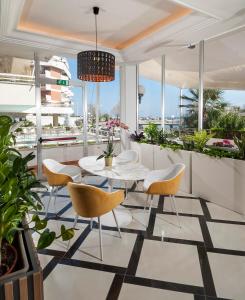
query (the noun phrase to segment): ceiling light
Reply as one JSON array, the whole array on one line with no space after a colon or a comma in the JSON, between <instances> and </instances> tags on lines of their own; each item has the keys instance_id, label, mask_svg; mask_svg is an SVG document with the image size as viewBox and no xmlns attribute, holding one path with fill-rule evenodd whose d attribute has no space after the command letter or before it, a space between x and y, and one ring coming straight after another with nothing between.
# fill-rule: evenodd
<instances>
[{"instance_id":1,"label":"ceiling light","mask_svg":"<svg viewBox=\"0 0 245 300\"><path fill-rule=\"evenodd\" d=\"M107 82L115 80L115 57L113 54L106 52L97 50L97 16L99 13L99 7L93 7L93 12L95 16L96 40L96 49L94 50L83 51L77 54L77 75L78 79L85 81L100 82Z\"/></svg>"}]
</instances>

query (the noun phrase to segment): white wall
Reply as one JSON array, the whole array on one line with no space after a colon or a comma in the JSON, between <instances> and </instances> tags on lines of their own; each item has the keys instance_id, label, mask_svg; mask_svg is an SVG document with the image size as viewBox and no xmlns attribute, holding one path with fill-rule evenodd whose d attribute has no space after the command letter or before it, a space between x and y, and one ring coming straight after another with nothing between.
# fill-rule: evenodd
<instances>
[{"instance_id":1,"label":"white wall","mask_svg":"<svg viewBox=\"0 0 245 300\"><path fill-rule=\"evenodd\" d=\"M13 84L1 83L0 86L0 107L1 109L1 105L6 105L31 106L35 106L35 86L31 87L30 85L23 85Z\"/></svg>"}]
</instances>

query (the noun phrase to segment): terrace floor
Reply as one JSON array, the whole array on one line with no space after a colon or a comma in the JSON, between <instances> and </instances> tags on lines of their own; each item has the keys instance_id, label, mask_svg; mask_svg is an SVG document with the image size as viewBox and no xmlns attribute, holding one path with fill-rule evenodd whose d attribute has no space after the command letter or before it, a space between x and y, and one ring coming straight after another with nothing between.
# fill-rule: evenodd
<instances>
[{"instance_id":1,"label":"terrace floor","mask_svg":"<svg viewBox=\"0 0 245 300\"><path fill-rule=\"evenodd\" d=\"M108 215L103 220L103 238L104 262L99 261L99 243L97 223L94 223L93 230L90 230L89 220L79 219L75 236L68 247L68 242L57 241L48 249L39 251L39 257L43 267L45 300L62 299L139 299L143 300L156 299L181 300L222 299L245 299L245 218L239 214L188 194L180 193L176 199L182 226L181 230L178 226L176 215L172 212L168 197L154 198L154 206L149 217L148 213L143 211L145 196L142 192L140 184L136 187L132 186L124 205L133 214L133 221L127 226L121 224L122 239L119 238L116 228L107 225L115 226ZM56 231L62 224L72 226L74 214L66 188L59 190L56 206L50 205L49 217L50 221L49 226ZM94 176L87 176L87 182L106 189L107 184L105 179ZM47 191L41 196L45 204L49 196ZM116 211L119 219L122 207Z\"/></svg>"}]
</instances>

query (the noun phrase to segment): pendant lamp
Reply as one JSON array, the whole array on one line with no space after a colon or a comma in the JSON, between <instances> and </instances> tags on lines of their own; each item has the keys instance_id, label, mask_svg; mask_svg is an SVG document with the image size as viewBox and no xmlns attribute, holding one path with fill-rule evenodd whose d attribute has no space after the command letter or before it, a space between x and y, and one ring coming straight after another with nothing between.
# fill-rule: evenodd
<instances>
[{"instance_id":1,"label":"pendant lamp","mask_svg":"<svg viewBox=\"0 0 245 300\"><path fill-rule=\"evenodd\" d=\"M96 39L96 49L94 50L83 51L77 54L77 75L78 79L85 81L98 82L107 82L115 80L115 57L113 54L106 52L97 50L97 16L99 13L99 7L93 7L93 12L95 17Z\"/></svg>"}]
</instances>

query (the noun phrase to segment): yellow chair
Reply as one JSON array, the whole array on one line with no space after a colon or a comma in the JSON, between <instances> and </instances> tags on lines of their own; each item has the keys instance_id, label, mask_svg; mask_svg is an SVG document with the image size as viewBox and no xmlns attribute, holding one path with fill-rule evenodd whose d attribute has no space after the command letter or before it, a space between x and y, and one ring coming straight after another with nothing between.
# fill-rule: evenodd
<instances>
[{"instance_id":1,"label":"yellow chair","mask_svg":"<svg viewBox=\"0 0 245 300\"><path fill-rule=\"evenodd\" d=\"M175 195L177 194L185 168L184 164L179 163L173 165L169 168L164 170L155 170L150 172L144 181L144 191L147 195L147 197L144 209L145 209L149 201L149 197L151 196L151 200L149 208L149 213L150 213L152 205L154 195L158 195L169 196L172 209L173 211L173 205L178 219L179 227L181 227L180 224L179 216L175 200Z\"/></svg>"},{"instance_id":2,"label":"yellow chair","mask_svg":"<svg viewBox=\"0 0 245 300\"><path fill-rule=\"evenodd\" d=\"M45 216L47 216L50 203L50 202L54 195L54 204L56 203L56 199L58 188L61 187L66 186L68 182L81 182L82 179L81 174L81 170L78 166L70 165L65 165L58 162L52 159L44 159L43 161L44 171L46 175L49 186L50 197L47 205L46 210Z\"/></svg>"},{"instance_id":3,"label":"yellow chair","mask_svg":"<svg viewBox=\"0 0 245 300\"><path fill-rule=\"evenodd\" d=\"M82 184L73 183L69 182L67 186L71 197L73 207L76 213L76 215L73 228L75 227L79 216L92 219L96 217L98 218L99 229L100 251L100 259L103 260L102 234L100 217L108 212L112 211L119 234L120 238L121 238L120 230L114 208L124 201L124 191L120 190L110 193L103 191L103 190L93 186Z\"/></svg>"}]
</instances>

